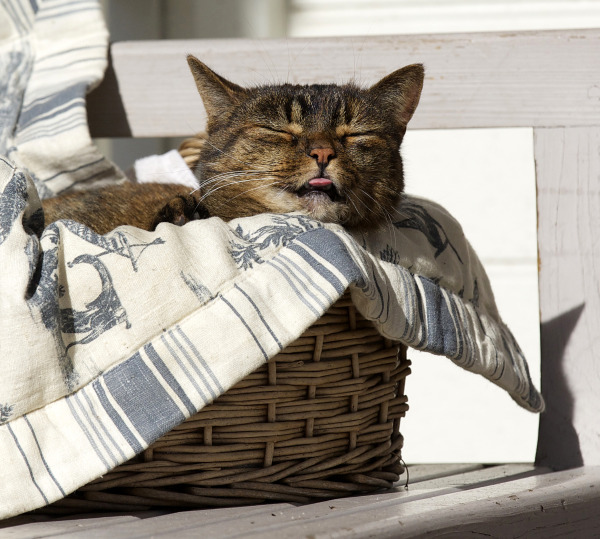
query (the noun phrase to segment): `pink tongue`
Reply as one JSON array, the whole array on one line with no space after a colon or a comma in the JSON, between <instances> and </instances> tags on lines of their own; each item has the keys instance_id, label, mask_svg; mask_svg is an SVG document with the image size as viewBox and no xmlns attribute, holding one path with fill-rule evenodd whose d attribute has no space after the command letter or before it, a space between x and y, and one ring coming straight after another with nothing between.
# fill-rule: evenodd
<instances>
[{"instance_id":1,"label":"pink tongue","mask_svg":"<svg viewBox=\"0 0 600 539\"><path fill-rule=\"evenodd\" d=\"M330 179L322 178L314 178L308 182L310 186L318 188L321 187L326 187L332 184L332 182Z\"/></svg>"}]
</instances>

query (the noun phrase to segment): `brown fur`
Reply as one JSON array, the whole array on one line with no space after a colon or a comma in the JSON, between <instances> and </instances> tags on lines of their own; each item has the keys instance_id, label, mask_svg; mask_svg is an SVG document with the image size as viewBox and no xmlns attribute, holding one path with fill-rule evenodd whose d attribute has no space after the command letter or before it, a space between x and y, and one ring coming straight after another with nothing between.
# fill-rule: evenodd
<instances>
[{"instance_id":1,"label":"brown fur","mask_svg":"<svg viewBox=\"0 0 600 539\"><path fill-rule=\"evenodd\" d=\"M162 221L181 223L189 220L198 208L205 208L209 214L226 220L268 212L279 213L299 211L322 221L338 223L351 228L368 229L390 219L390 214L404 187L402 162L399 150L407 125L419 101L424 74L422 65L411 65L394 72L370 88L362 89L353 84L271 85L243 88L222 78L194 57L189 55L188 62L207 112L207 139L202 147L195 171L200 189L191 196L182 186L147 185L128 185L106 188L96 192L79 192L43 202L47 222L60 218L75 219L102 233L124 223L149 229ZM326 187L307 183L316 178L321 178Z\"/></svg>"},{"instance_id":2,"label":"brown fur","mask_svg":"<svg viewBox=\"0 0 600 539\"><path fill-rule=\"evenodd\" d=\"M130 182L91 190L73 192L57 197L47 199L42 202L46 224L61 219L71 219L87 225L99 234L104 234L121 225L130 225L147 230L153 230L159 222L166 221L180 224L192 220L197 204L189 205L190 187L172 184L135 184Z\"/></svg>"}]
</instances>

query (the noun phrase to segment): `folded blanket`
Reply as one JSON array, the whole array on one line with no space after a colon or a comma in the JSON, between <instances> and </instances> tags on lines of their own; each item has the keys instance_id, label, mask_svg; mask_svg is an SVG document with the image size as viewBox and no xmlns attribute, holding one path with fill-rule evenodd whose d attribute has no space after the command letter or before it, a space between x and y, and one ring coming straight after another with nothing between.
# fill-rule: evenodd
<instances>
[{"instance_id":1,"label":"folded blanket","mask_svg":"<svg viewBox=\"0 0 600 539\"><path fill-rule=\"evenodd\" d=\"M203 407L292 342L349 288L356 306L385 336L413 347L445 355L458 365L480 374L505 389L518 404L531 411L542 411L544 401L531 383L526 362L514 338L499 317L487 276L457 222L438 204L407 196L397 210L402 217L381 232L353 237L339 226L325 225L301 215L264 215L227 222L214 218L178 227L164 223L154 233L123 226L102 237L76 222L64 221L43 226L39 197L103 180L122 181L122 175L92 146L85 122L84 91L98 81L105 63L106 36L96 1L36 3L10 0L0 7L0 16L12 22L13 34L0 43L2 71L11 74L1 91L0 224L0 368L0 451L2 463L0 518L14 515L55 501L139 453L166 432ZM161 157L136 168L139 176L163 170Z\"/></svg>"}]
</instances>

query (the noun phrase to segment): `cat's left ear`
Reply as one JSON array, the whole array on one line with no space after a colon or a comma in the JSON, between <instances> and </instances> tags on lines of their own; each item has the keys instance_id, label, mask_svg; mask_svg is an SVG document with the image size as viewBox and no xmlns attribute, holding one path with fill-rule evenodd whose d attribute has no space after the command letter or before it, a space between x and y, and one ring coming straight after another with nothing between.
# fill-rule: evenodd
<instances>
[{"instance_id":1,"label":"cat's left ear","mask_svg":"<svg viewBox=\"0 0 600 539\"><path fill-rule=\"evenodd\" d=\"M242 99L246 92L244 88L231 82L214 72L207 66L192 55L188 55L187 60L198 90L202 99L209 119L220 116L226 113L236 104Z\"/></svg>"},{"instance_id":2,"label":"cat's left ear","mask_svg":"<svg viewBox=\"0 0 600 539\"><path fill-rule=\"evenodd\" d=\"M424 80L424 68L422 64L412 64L393 72L382 79L368 90L376 101L380 102L383 107L396 115L396 119L400 125L406 127L413 115L419 102Z\"/></svg>"}]
</instances>

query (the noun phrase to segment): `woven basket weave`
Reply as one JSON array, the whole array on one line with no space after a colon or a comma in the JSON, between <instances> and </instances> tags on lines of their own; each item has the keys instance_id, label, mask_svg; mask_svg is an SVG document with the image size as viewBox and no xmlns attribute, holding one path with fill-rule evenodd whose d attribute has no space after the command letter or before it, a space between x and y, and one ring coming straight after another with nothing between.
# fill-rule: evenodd
<instances>
[{"instance_id":1,"label":"woven basket weave","mask_svg":"<svg viewBox=\"0 0 600 539\"><path fill-rule=\"evenodd\" d=\"M404 470L401 460L402 437L399 432L399 423L408 408L403 382L410 371L405 349L383 338L368 321L361 317L346 294L294 343L209 405L158 440L143 453L50 507L55 510L139 510L157 507L209 507L254 504L265 501L305 502L389 488L397 481Z\"/></svg>"}]
</instances>

